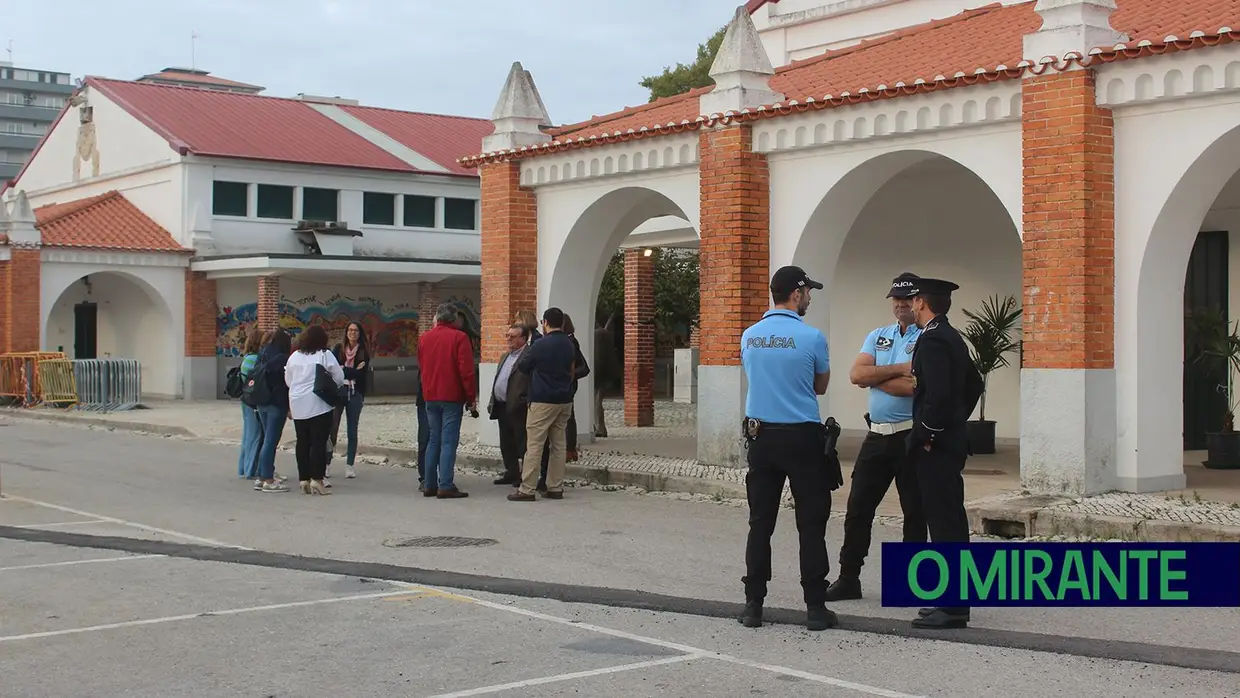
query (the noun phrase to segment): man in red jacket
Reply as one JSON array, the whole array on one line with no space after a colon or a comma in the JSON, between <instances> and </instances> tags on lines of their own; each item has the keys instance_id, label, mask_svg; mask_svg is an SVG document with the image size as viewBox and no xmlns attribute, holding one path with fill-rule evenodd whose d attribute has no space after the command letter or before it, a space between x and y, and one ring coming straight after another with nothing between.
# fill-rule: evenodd
<instances>
[{"instance_id":1,"label":"man in red jacket","mask_svg":"<svg viewBox=\"0 0 1240 698\"><path fill-rule=\"evenodd\" d=\"M419 338L418 361L430 435L427 443L423 496L444 499L468 497L467 493L459 490L454 483L454 469L464 408L475 409L478 390L473 351L468 335L456 326L456 309L444 303L436 311L434 327Z\"/></svg>"}]
</instances>

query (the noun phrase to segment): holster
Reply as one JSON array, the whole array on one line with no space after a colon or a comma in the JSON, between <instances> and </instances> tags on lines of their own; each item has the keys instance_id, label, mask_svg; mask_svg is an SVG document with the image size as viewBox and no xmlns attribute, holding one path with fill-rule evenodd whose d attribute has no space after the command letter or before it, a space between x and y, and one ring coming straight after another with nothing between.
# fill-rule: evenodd
<instances>
[{"instance_id":1,"label":"holster","mask_svg":"<svg viewBox=\"0 0 1240 698\"><path fill-rule=\"evenodd\" d=\"M827 471L827 477L830 491L834 491L843 486L844 482L841 463L838 454L837 446L842 430L837 421L832 417L828 417L822 426L823 430L823 454L824 466Z\"/></svg>"}]
</instances>

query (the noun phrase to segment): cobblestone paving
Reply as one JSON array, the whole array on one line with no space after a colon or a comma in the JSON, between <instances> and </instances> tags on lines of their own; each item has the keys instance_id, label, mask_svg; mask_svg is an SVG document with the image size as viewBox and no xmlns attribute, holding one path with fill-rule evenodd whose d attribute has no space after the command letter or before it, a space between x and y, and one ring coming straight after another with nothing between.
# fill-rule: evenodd
<instances>
[{"instance_id":1,"label":"cobblestone paving","mask_svg":"<svg viewBox=\"0 0 1240 698\"><path fill-rule=\"evenodd\" d=\"M1208 501L1196 501L1190 497L1172 497L1154 494L1109 493L1082 499L1076 502L1049 507L1053 509L1076 513L1193 523L1240 526L1240 506Z\"/></svg>"}]
</instances>

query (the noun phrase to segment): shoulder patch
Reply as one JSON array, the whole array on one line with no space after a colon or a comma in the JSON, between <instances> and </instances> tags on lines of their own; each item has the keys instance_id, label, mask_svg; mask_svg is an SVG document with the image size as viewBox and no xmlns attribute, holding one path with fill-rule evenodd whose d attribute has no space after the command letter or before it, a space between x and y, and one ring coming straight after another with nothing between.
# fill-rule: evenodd
<instances>
[{"instance_id":1,"label":"shoulder patch","mask_svg":"<svg viewBox=\"0 0 1240 698\"><path fill-rule=\"evenodd\" d=\"M939 324L936 320L927 325L922 331L923 334L931 331L937 328Z\"/></svg>"},{"instance_id":2,"label":"shoulder patch","mask_svg":"<svg viewBox=\"0 0 1240 698\"><path fill-rule=\"evenodd\" d=\"M893 345L893 341L890 337L880 336L876 338L875 347L877 351L890 351Z\"/></svg>"}]
</instances>

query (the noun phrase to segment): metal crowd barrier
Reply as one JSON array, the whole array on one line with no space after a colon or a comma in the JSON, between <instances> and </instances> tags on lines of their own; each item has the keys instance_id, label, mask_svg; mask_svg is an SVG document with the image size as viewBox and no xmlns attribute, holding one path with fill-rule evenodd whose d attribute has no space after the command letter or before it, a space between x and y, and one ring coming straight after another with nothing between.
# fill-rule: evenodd
<instances>
[{"instance_id":1,"label":"metal crowd barrier","mask_svg":"<svg viewBox=\"0 0 1240 698\"><path fill-rule=\"evenodd\" d=\"M89 359L73 361L73 373L76 386L77 406L81 410L106 412L129 410L138 407L141 401L141 378L139 361L131 359Z\"/></svg>"},{"instance_id":2,"label":"metal crowd barrier","mask_svg":"<svg viewBox=\"0 0 1240 698\"><path fill-rule=\"evenodd\" d=\"M74 369L74 361L61 358L59 359L47 359L39 361L37 374L42 403L64 408L71 407L78 403L78 399Z\"/></svg>"},{"instance_id":3,"label":"metal crowd barrier","mask_svg":"<svg viewBox=\"0 0 1240 698\"><path fill-rule=\"evenodd\" d=\"M39 364L44 361L65 359L63 352L26 352L0 355L0 404L5 404L29 407L37 406L42 400L43 393L40 378Z\"/></svg>"}]
</instances>

